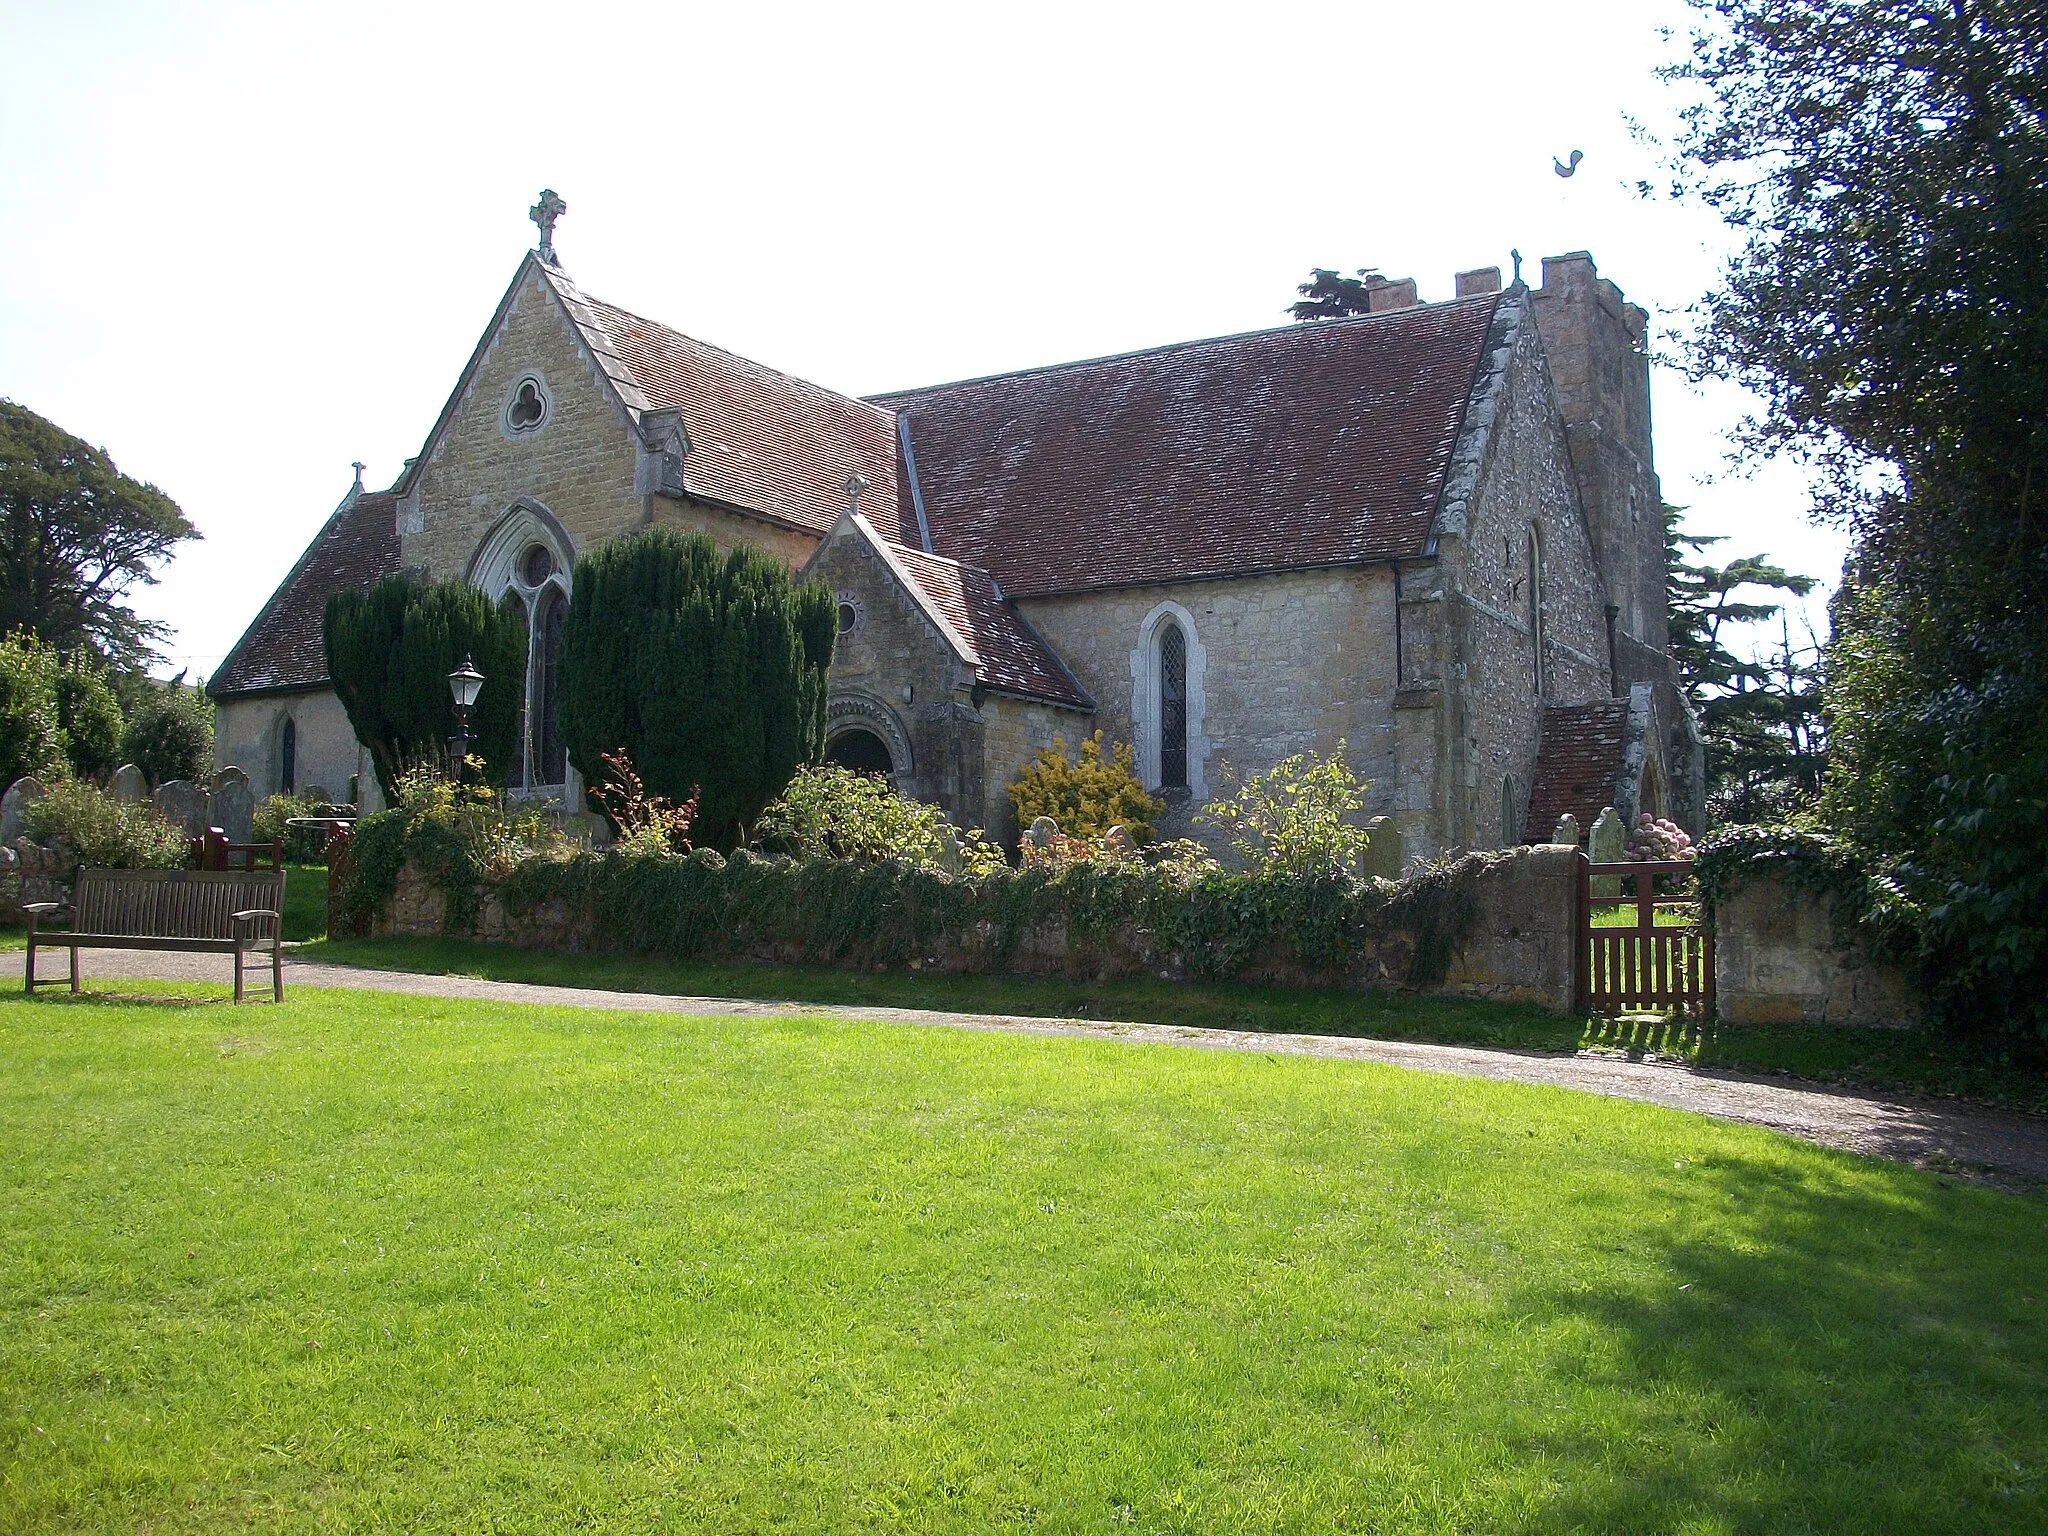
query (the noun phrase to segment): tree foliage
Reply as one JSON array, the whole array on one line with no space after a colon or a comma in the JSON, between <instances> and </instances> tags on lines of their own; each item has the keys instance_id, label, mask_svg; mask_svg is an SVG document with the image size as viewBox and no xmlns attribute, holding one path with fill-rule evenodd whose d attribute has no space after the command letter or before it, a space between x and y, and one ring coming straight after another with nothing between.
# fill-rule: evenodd
<instances>
[{"instance_id":1,"label":"tree foliage","mask_svg":"<svg viewBox=\"0 0 2048 1536\"><path fill-rule=\"evenodd\" d=\"M163 622L139 618L127 604L135 587L155 583L155 571L179 543L200 536L175 503L156 487L121 474L108 455L23 407L0 398L0 630L23 629L65 652L86 648L121 668L141 668L168 632Z\"/></svg>"},{"instance_id":2,"label":"tree foliage","mask_svg":"<svg viewBox=\"0 0 2048 1536\"><path fill-rule=\"evenodd\" d=\"M183 685L182 676L166 685L149 684L132 710L123 734L121 755L137 766L152 786L172 780L201 780L210 773L213 754L213 709L201 690Z\"/></svg>"},{"instance_id":3,"label":"tree foliage","mask_svg":"<svg viewBox=\"0 0 2048 1536\"><path fill-rule=\"evenodd\" d=\"M699 797L693 836L701 845L731 847L804 762L817 760L823 746L828 671L837 634L836 602L822 584L796 585L778 559L744 544L722 555L708 537L659 526L601 544L577 561L563 639L562 730L572 761L588 783L605 778L604 754L626 753L652 793L676 802Z\"/></svg>"},{"instance_id":4,"label":"tree foliage","mask_svg":"<svg viewBox=\"0 0 2048 1536\"><path fill-rule=\"evenodd\" d=\"M1308 280L1296 287L1300 298L1290 306L1289 313L1296 322L1369 314L1371 286L1383 280L1383 274L1374 269L1359 268L1354 276L1346 276L1333 269L1313 268Z\"/></svg>"},{"instance_id":5,"label":"tree foliage","mask_svg":"<svg viewBox=\"0 0 2048 1536\"><path fill-rule=\"evenodd\" d=\"M1064 738L1058 738L1025 766L1007 790L1021 832L1040 816L1052 817L1066 836L1086 841L1100 838L1112 828L1121 825L1138 844L1151 841L1153 824L1166 808L1164 802L1146 792L1135 770L1133 748L1127 743L1114 743L1105 758L1103 732L1097 731L1080 742L1077 754L1070 759Z\"/></svg>"},{"instance_id":6,"label":"tree foliage","mask_svg":"<svg viewBox=\"0 0 2048 1536\"><path fill-rule=\"evenodd\" d=\"M106 667L89 653L79 652L65 659L57 668L53 680L60 728L65 754L73 771L85 779L102 780L120 765L125 721Z\"/></svg>"},{"instance_id":7,"label":"tree foliage","mask_svg":"<svg viewBox=\"0 0 2048 1536\"><path fill-rule=\"evenodd\" d=\"M30 636L17 631L0 640L0 789L27 773L48 779L62 775L66 766L55 686L54 653Z\"/></svg>"},{"instance_id":8,"label":"tree foliage","mask_svg":"<svg viewBox=\"0 0 2048 1536\"><path fill-rule=\"evenodd\" d=\"M1830 823L1893 874L1926 914L1922 951L1937 1007L1950 1018L2048 1038L2048 910L2041 857L2048 825L2048 543L2043 536L2043 473L2048 461L2048 10L2028 0L1697 0L1704 24L1668 77L1695 92L1675 147L1676 189L1716 207L1744 240L1702 307L1693 366L1746 383L1764 402L1748 433L1756 445L1803 453L1820 468L1819 510L1852 530L1853 551L1833 607L1826 687L1833 729L1822 810Z\"/></svg>"},{"instance_id":9,"label":"tree foliage","mask_svg":"<svg viewBox=\"0 0 2048 1536\"><path fill-rule=\"evenodd\" d=\"M485 679L469 716L470 752L484 761L487 781L502 785L514 759L525 693L528 637L519 613L492 605L479 590L460 580L434 582L403 573L386 578L365 591L339 591L329 598L322 622L327 669L356 735L368 749L387 800L396 795L402 773L421 761L446 758L456 722L448 677L468 657Z\"/></svg>"},{"instance_id":10,"label":"tree foliage","mask_svg":"<svg viewBox=\"0 0 2048 1536\"><path fill-rule=\"evenodd\" d=\"M1706 745L1709 811L1715 822L1777 820L1811 806L1826 765L1826 747L1817 646L1794 649L1784 603L1763 598L1771 592L1803 597L1817 584L1810 578L1789 573L1759 553L1716 566L1691 558L1725 539L1683 532L1680 508L1665 506L1671 650L1685 691L1699 718ZM1738 654L1731 646L1738 631L1778 620L1781 638L1777 651L1760 660Z\"/></svg>"}]
</instances>

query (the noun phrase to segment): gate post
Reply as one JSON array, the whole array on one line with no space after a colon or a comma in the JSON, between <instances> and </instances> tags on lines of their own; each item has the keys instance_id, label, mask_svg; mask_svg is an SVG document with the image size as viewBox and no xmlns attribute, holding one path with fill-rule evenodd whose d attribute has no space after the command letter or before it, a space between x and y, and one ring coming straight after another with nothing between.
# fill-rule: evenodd
<instances>
[{"instance_id":1,"label":"gate post","mask_svg":"<svg viewBox=\"0 0 2048 1536\"><path fill-rule=\"evenodd\" d=\"M1589 966L1590 928L1590 859L1585 851L1579 849L1576 853L1576 894L1574 918L1572 925L1574 994L1576 1009L1581 1012L1589 1011L1591 1005Z\"/></svg>"}]
</instances>

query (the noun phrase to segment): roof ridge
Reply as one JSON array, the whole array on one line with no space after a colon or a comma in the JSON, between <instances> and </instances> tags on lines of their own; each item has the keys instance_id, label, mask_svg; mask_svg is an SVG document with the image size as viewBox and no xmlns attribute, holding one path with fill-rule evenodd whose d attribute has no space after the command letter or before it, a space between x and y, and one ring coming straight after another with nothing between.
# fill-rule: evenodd
<instances>
[{"instance_id":1,"label":"roof ridge","mask_svg":"<svg viewBox=\"0 0 2048 1536\"><path fill-rule=\"evenodd\" d=\"M893 419L894 413L863 397L845 393L710 342L638 312L585 293L582 298L587 305L623 316L628 320L655 327L679 339L760 372L773 375L794 385L873 412L884 419Z\"/></svg>"},{"instance_id":2,"label":"roof ridge","mask_svg":"<svg viewBox=\"0 0 2048 1536\"><path fill-rule=\"evenodd\" d=\"M1283 325L1182 340L1092 357L973 376L921 386L879 391L861 398L866 403L932 393L981 384L1060 373L1197 348L1282 336L1308 335L1499 300L1500 293L1463 296L1367 314L1293 322Z\"/></svg>"}]
</instances>

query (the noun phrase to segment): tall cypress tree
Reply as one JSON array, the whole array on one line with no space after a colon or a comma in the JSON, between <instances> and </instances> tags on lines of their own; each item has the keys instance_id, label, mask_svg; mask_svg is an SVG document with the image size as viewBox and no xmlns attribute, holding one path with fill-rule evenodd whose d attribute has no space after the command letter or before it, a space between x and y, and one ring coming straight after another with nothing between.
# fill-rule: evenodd
<instances>
[{"instance_id":1,"label":"tall cypress tree","mask_svg":"<svg viewBox=\"0 0 2048 1536\"><path fill-rule=\"evenodd\" d=\"M322 621L327 670L358 738L369 748L380 784L389 797L408 762L445 751L455 725L448 675L468 656L486 680L470 713L471 752L485 760L487 779L501 784L512 761L525 682L528 638L524 619L513 609L496 607L465 581L432 582L401 572L363 591L337 592L329 598Z\"/></svg>"},{"instance_id":2,"label":"tall cypress tree","mask_svg":"<svg viewBox=\"0 0 2048 1536\"><path fill-rule=\"evenodd\" d=\"M836 603L822 584L796 586L778 559L745 545L721 556L709 537L657 527L607 542L577 562L564 636L562 728L572 761L588 781L605 777L601 754L625 750L650 791L678 800L699 792L698 841L732 845L804 762L817 759L823 744L827 675L836 639Z\"/></svg>"}]
</instances>

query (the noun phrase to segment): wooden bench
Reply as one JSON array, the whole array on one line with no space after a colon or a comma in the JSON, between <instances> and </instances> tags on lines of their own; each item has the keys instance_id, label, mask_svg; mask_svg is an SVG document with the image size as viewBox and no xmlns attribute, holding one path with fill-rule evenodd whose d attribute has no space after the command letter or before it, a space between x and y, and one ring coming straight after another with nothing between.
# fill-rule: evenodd
<instances>
[{"instance_id":1,"label":"wooden bench","mask_svg":"<svg viewBox=\"0 0 2048 1536\"><path fill-rule=\"evenodd\" d=\"M41 920L66 909L62 903L29 903L25 990L34 992L37 948L64 947L70 950L70 987L74 993L80 988L79 949L112 948L234 954L234 1001L243 1001L245 959L248 953L269 951L275 1002L283 1001L279 929L286 877L283 871L196 871L81 869L76 876L70 928L54 932L40 929Z\"/></svg>"}]
</instances>

